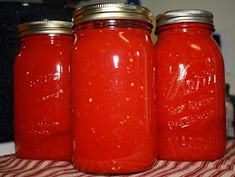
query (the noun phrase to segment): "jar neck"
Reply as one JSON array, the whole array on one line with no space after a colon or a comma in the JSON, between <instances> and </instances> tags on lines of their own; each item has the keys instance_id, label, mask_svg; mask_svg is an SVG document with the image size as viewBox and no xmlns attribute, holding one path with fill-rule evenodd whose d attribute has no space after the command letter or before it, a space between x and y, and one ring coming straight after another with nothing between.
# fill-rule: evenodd
<instances>
[{"instance_id":1,"label":"jar neck","mask_svg":"<svg viewBox=\"0 0 235 177\"><path fill-rule=\"evenodd\" d=\"M172 34L177 33L194 34L201 35L199 34L206 35L211 35L214 30L214 26L206 23L194 22L184 22L180 23L171 24L163 26L156 28L156 34L160 36L165 34L169 35L170 32Z\"/></svg>"},{"instance_id":2,"label":"jar neck","mask_svg":"<svg viewBox=\"0 0 235 177\"><path fill-rule=\"evenodd\" d=\"M116 19L118 20L102 20L92 21L84 22L80 23L75 26L75 31L77 31L87 29L106 29L104 28L111 29L125 28L132 29L139 29L146 30L150 32L151 32L152 28L152 24L146 22L131 20L122 20Z\"/></svg>"}]
</instances>

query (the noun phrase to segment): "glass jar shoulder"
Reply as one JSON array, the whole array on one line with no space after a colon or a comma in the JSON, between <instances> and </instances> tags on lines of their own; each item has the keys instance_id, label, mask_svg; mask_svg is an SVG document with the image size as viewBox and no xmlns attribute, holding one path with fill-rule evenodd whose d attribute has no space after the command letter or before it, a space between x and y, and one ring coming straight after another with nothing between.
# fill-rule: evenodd
<instances>
[{"instance_id":1,"label":"glass jar shoulder","mask_svg":"<svg viewBox=\"0 0 235 177\"><path fill-rule=\"evenodd\" d=\"M85 40L92 40L95 42L103 43L107 42L111 42L114 44L116 43L125 45L138 45L138 43L144 43L148 44L151 40L150 39L150 32L146 30L138 29L118 28L105 28L101 29L89 29L81 30L76 32L76 36L77 38L76 43L80 43L84 41ZM114 40L116 41L111 41Z\"/></svg>"},{"instance_id":2,"label":"glass jar shoulder","mask_svg":"<svg viewBox=\"0 0 235 177\"><path fill-rule=\"evenodd\" d=\"M84 52L87 55L91 55L94 53L114 53L118 54L135 53L138 51L138 53L143 53L147 50L152 50L153 53L153 45L150 36L150 32L146 30L137 29L119 28L106 28L104 29L91 29L78 31L76 32L74 48L73 53L75 55L79 55ZM87 51L91 51L92 52L87 52Z\"/></svg>"},{"instance_id":3,"label":"glass jar shoulder","mask_svg":"<svg viewBox=\"0 0 235 177\"><path fill-rule=\"evenodd\" d=\"M51 61L51 59L53 63L56 60L62 60L68 57L71 51L71 49L73 42L73 37L68 35L62 36L58 36L54 38L49 37L51 36L45 35L47 36L41 35L34 35L36 36L32 36L26 37L20 40L20 44L18 52L16 56L15 64L18 63L25 63L29 62L34 63L43 62L47 62L47 63ZM50 58L50 60L47 59Z\"/></svg>"},{"instance_id":4,"label":"glass jar shoulder","mask_svg":"<svg viewBox=\"0 0 235 177\"><path fill-rule=\"evenodd\" d=\"M26 82L29 78L33 79L37 81L46 85L50 81L54 83L60 83L62 80L67 79L69 70L70 60L69 60L71 52L72 43L72 39L68 39L67 44L65 41L64 46L59 46L43 45L43 43L37 44L39 43L31 43L31 41L23 42L21 43L20 48L14 62L14 76L21 80L22 84L28 85L22 81ZM44 80L49 81L44 83Z\"/></svg>"},{"instance_id":5,"label":"glass jar shoulder","mask_svg":"<svg viewBox=\"0 0 235 177\"><path fill-rule=\"evenodd\" d=\"M23 49L27 48L26 50L31 49L29 50L40 49L38 50L39 52L41 48L46 48L61 47L65 47L65 48L69 45L71 46L73 42L73 37L72 35L56 34L34 34L36 35L32 35L26 36L21 38L19 42L20 42L20 50L25 50Z\"/></svg>"},{"instance_id":6,"label":"glass jar shoulder","mask_svg":"<svg viewBox=\"0 0 235 177\"><path fill-rule=\"evenodd\" d=\"M174 59L174 60L181 59L189 62L192 61L196 61L191 58L198 60L196 59L201 60L203 59L207 60L209 58L216 61L217 62L222 62L222 57L221 52L218 46L212 37L208 35L197 36L193 35L171 35L163 37L159 37L157 42L155 46L155 53L157 58L161 58L163 57L167 62L168 58L169 60Z\"/></svg>"}]
</instances>

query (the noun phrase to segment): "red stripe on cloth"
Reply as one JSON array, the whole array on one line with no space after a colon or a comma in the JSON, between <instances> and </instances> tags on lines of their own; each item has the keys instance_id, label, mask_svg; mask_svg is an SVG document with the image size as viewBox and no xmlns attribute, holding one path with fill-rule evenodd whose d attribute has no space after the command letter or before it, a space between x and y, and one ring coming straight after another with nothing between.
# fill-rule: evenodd
<instances>
[{"instance_id":1,"label":"red stripe on cloth","mask_svg":"<svg viewBox=\"0 0 235 177\"><path fill-rule=\"evenodd\" d=\"M230 161L230 160L233 156L234 158L235 152L231 153L228 153L230 154L226 157L220 160L218 160L218 162L214 167L215 169L219 169L210 175L212 177L216 176L220 176L225 172L228 170L230 170L231 166L230 165L226 165L225 163ZM232 150L231 148L230 151Z\"/></svg>"},{"instance_id":2,"label":"red stripe on cloth","mask_svg":"<svg viewBox=\"0 0 235 177\"><path fill-rule=\"evenodd\" d=\"M234 159L235 155L235 152L231 154L230 155L226 160L226 162L225 160L222 166L220 166L220 168L227 169L229 170L234 169L235 161L235 157Z\"/></svg>"},{"instance_id":3,"label":"red stripe on cloth","mask_svg":"<svg viewBox=\"0 0 235 177\"><path fill-rule=\"evenodd\" d=\"M215 166L213 165L209 166L207 167L209 168L202 169L202 171L197 175L198 177L207 176L205 177L211 176L215 176L213 175L216 171L217 173L220 169L215 168ZM211 163L210 161L209 165ZM208 174L209 173L211 174Z\"/></svg>"},{"instance_id":4,"label":"red stripe on cloth","mask_svg":"<svg viewBox=\"0 0 235 177\"><path fill-rule=\"evenodd\" d=\"M6 166L3 168L2 168L0 172L2 172L3 173L8 171L18 166L20 162L21 164L22 162L22 160L21 159L17 159L13 158L15 159L10 163L6 164L8 165Z\"/></svg>"},{"instance_id":5,"label":"red stripe on cloth","mask_svg":"<svg viewBox=\"0 0 235 177\"><path fill-rule=\"evenodd\" d=\"M14 168L13 168L6 172L1 175L1 177L6 177L4 176L12 175L13 177L14 174L21 173L22 170L26 168L27 168L27 166L32 162L28 161L24 161L26 162L22 161L22 163L20 163Z\"/></svg>"},{"instance_id":6,"label":"red stripe on cloth","mask_svg":"<svg viewBox=\"0 0 235 177\"><path fill-rule=\"evenodd\" d=\"M197 176L201 177L202 176L213 176L213 174L218 172L218 171L222 170L227 166L226 170L227 169L231 168L230 167L230 165L226 165L226 163L230 162L231 157L234 157L234 144L235 146L234 142L228 142L226 148L226 152L225 156L221 159L217 160L213 162L208 162L208 167L200 170L199 174ZM223 172L224 171L221 171L221 175ZM210 175L208 174L209 172L210 174ZM218 175L220 175L219 173Z\"/></svg>"},{"instance_id":7,"label":"red stripe on cloth","mask_svg":"<svg viewBox=\"0 0 235 177\"><path fill-rule=\"evenodd\" d=\"M201 165L197 168L194 170L190 172L185 174L185 175L182 176L184 177L189 177L194 176L199 172L201 171L199 170L205 169L203 168L207 167L209 162L198 162L196 163L201 163Z\"/></svg>"},{"instance_id":8,"label":"red stripe on cloth","mask_svg":"<svg viewBox=\"0 0 235 177\"><path fill-rule=\"evenodd\" d=\"M233 170L235 170L235 157L233 157L233 159L228 166L228 169Z\"/></svg>"},{"instance_id":9,"label":"red stripe on cloth","mask_svg":"<svg viewBox=\"0 0 235 177\"><path fill-rule=\"evenodd\" d=\"M74 167L71 167L71 164L67 164L69 163L61 165L60 165L52 167L48 170L47 171L43 171L45 172L40 174L43 176L50 176L50 177L60 171L63 171L69 168L70 169Z\"/></svg>"},{"instance_id":10,"label":"red stripe on cloth","mask_svg":"<svg viewBox=\"0 0 235 177\"><path fill-rule=\"evenodd\" d=\"M55 161L44 161L41 163L42 164L37 167L39 168L33 169L26 174L25 176L29 177L32 176L40 176L41 173L49 169L49 167L50 167L54 164L58 162ZM40 162L39 160L38 164Z\"/></svg>"},{"instance_id":11,"label":"red stripe on cloth","mask_svg":"<svg viewBox=\"0 0 235 177\"><path fill-rule=\"evenodd\" d=\"M66 168L68 169L59 170L55 173L50 176L51 177L58 177L62 175L63 176L67 175L65 176L68 177L66 176L78 175L78 172L80 175L81 176L85 175L82 173L80 173L76 170L70 166L71 167Z\"/></svg>"},{"instance_id":12,"label":"red stripe on cloth","mask_svg":"<svg viewBox=\"0 0 235 177\"><path fill-rule=\"evenodd\" d=\"M221 160L217 160L214 165L215 170L216 169L219 169L223 164L224 162L225 164L226 159L219 159Z\"/></svg>"},{"instance_id":13,"label":"red stripe on cloth","mask_svg":"<svg viewBox=\"0 0 235 177\"><path fill-rule=\"evenodd\" d=\"M0 164L7 162L8 161L13 158L12 157L11 155L6 155L8 156L2 156L0 159ZM1 166L2 165L0 165L0 166Z\"/></svg>"},{"instance_id":14,"label":"red stripe on cloth","mask_svg":"<svg viewBox=\"0 0 235 177\"><path fill-rule=\"evenodd\" d=\"M204 174L208 173L210 171L215 170L212 168L204 168L206 169L202 169L199 173L198 175L197 173L197 177L201 177L205 175Z\"/></svg>"},{"instance_id":15,"label":"red stripe on cloth","mask_svg":"<svg viewBox=\"0 0 235 177\"><path fill-rule=\"evenodd\" d=\"M180 165L181 163L180 162L176 162L174 161L172 165L168 165L168 166L161 170L161 168L159 171L155 171L153 174L153 176L159 176L160 177L165 175L163 174L174 169Z\"/></svg>"},{"instance_id":16,"label":"red stripe on cloth","mask_svg":"<svg viewBox=\"0 0 235 177\"><path fill-rule=\"evenodd\" d=\"M12 159L8 159L8 160L3 162L3 163L0 164L0 173L1 171L2 170L3 170L14 161L17 159L13 158L10 158Z\"/></svg>"},{"instance_id":17,"label":"red stripe on cloth","mask_svg":"<svg viewBox=\"0 0 235 177\"><path fill-rule=\"evenodd\" d=\"M233 173L234 175L234 171L233 170L229 170L218 176L219 177L223 177L234 176Z\"/></svg>"},{"instance_id":18,"label":"red stripe on cloth","mask_svg":"<svg viewBox=\"0 0 235 177\"><path fill-rule=\"evenodd\" d=\"M219 170L215 170L217 171L213 173L209 176L212 177L217 177L222 175L228 170L226 169L221 169L223 170L217 169Z\"/></svg>"},{"instance_id":19,"label":"red stripe on cloth","mask_svg":"<svg viewBox=\"0 0 235 177\"><path fill-rule=\"evenodd\" d=\"M77 172L79 171L74 171L74 169L70 170L72 169L61 172L54 174L56 175L50 176L53 177L66 177L64 176L69 177L75 177L80 176L78 177L86 176L86 174L80 173ZM101 177L100 175L99 177ZM124 177L123 175L122 177Z\"/></svg>"},{"instance_id":20,"label":"red stripe on cloth","mask_svg":"<svg viewBox=\"0 0 235 177\"><path fill-rule=\"evenodd\" d=\"M163 176L167 176L178 173L178 172L182 172L183 171L191 168L192 166L193 164L194 166L194 162L188 162L188 163L184 165L184 166L180 168L180 165L179 168L176 169L168 172L164 174L163 175ZM183 164L182 162L181 164Z\"/></svg>"},{"instance_id":21,"label":"red stripe on cloth","mask_svg":"<svg viewBox=\"0 0 235 177\"><path fill-rule=\"evenodd\" d=\"M44 161L39 161L33 160L35 161L28 161L30 162L28 170L27 168L22 170L21 172L16 174L13 176L11 177L17 177L26 176L27 174L27 172L33 172L31 171L37 168L41 166L40 165L44 163Z\"/></svg>"},{"instance_id":22,"label":"red stripe on cloth","mask_svg":"<svg viewBox=\"0 0 235 177\"><path fill-rule=\"evenodd\" d=\"M48 173L52 170L51 169L53 170L57 165L63 166L62 165L69 163L67 162L62 162L56 161L58 162L55 161L53 162L52 162L44 168L39 171L37 171L37 173L33 174L37 176L37 175L40 176L45 177L43 176L48 177L43 174Z\"/></svg>"},{"instance_id":23,"label":"red stripe on cloth","mask_svg":"<svg viewBox=\"0 0 235 177\"><path fill-rule=\"evenodd\" d=\"M233 151L235 147L234 145L235 145L234 143L230 142L228 144L227 142L226 152L225 156L221 159L216 161L215 162L214 168L218 169L227 161L234 155L235 151Z\"/></svg>"},{"instance_id":24,"label":"red stripe on cloth","mask_svg":"<svg viewBox=\"0 0 235 177\"><path fill-rule=\"evenodd\" d=\"M235 155L235 151L234 153L229 154L229 156L222 158L224 159L217 160L214 166L214 168L219 169L220 169L222 165L224 165L228 160L229 162L229 158L230 159Z\"/></svg>"},{"instance_id":25,"label":"red stripe on cloth","mask_svg":"<svg viewBox=\"0 0 235 177\"><path fill-rule=\"evenodd\" d=\"M225 162L216 170L218 171L216 171L209 176L214 177L221 176L225 173L231 171L231 169L234 170L234 167L235 159L231 162L233 163L233 166L231 166L232 164L224 164L224 163L229 162L230 162L229 158L230 159L235 156L235 152L231 154L229 154L231 155L224 159L226 161L222 161Z\"/></svg>"},{"instance_id":26,"label":"red stripe on cloth","mask_svg":"<svg viewBox=\"0 0 235 177\"><path fill-rule=\"evenodd\" d=\"M232 142L228 142L226 146L226 154L235 148L235 143L231 141Z\"/></svg>"},{"instance_id":27,"label":"red stripe on cloth","mask_svg":"<svg viewBox=\"0 0 235 177\"><path fill-rule=\"evenodd\" d=\"M155 166L156 167L154 167L150 170L146 172L141 173L140 176L141 177L147 177L153 173L159 170L160 169L167 167L170 163L170 161L162 161L161 160L162 164L161 166L158 166L158 163L161 161L158 161Z\"/></svg>"}]
</instances>

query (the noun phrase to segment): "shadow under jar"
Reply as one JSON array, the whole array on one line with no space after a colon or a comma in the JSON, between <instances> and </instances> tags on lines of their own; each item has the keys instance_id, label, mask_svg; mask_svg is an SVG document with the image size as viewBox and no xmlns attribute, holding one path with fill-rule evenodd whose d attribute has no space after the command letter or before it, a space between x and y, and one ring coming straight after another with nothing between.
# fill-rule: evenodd
<instances>
[{"instance_id":1,"label":"shadow under jar","mask_svg":"<svg viewBox=\"0 0 235 177\"><path fill-rule=\"evenodd\" d=\"M72 147L71 134L71 122L70 117L71 113L70 98L70 55L73 42L72 29L72 23L63 21L46 21L38 21L20 24L18 27L20 39L20 47L15 61L14 70L14 117L15 139L16 153L17 157L23 158L49 160L62 160L71 161L71 151Z\"/></svg>"},{"instance_id":2,"label":"shadow under jar","mask_svg":"<svg viewBox=\"0 0 235 177\"><path fill-rule=\"evenodd\" d=\"M152 167L156 160L156 121L153 115L153 52L154 48L150 36L152 26L151 23L151 15L148 10L140 6L124 4L99 4L87 6L77 9L74 16L74 22L76 41L72 53L72 99L74 127L73 132L73 162L76 168L83 172L102 174L123 174L143 171Z\"/></svg>"},{"instance_id":3,"label":"shadow under jar","mask_svg":"<svg viewBox=\"0 0 235 177\"><path fill-rule=\"evenodd\" d=\"M213 160L220 158L224 155L225 149L225 100L224 65L220 49L212 37L212 32L214 31L213 20L213 16L210 12L199 10L187 9L189 10L182 10L168 11L157 16L157 24L156 31L158 38L155 48L156 76L156 88L157 106L159 145L159 159L169 160L184 161Z\"/></svg>"}]
</instances>

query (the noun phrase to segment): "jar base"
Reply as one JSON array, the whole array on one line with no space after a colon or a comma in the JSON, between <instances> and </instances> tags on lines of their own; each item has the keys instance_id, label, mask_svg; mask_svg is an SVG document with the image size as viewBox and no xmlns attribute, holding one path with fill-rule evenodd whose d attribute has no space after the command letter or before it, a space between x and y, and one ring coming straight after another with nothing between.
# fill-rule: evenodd
<instances>
[{"instance_id":1,"label":"jar base","mask_svg":"<svg viewBox=\"0 0 235 177\"><path fill-rule=\"evenodd\" d=\"M97 175L128 175L140 173L151 169L155 166L156 162L156 161L150 165L149 164L145 166L139 167L126 168L127 164L127 162L125 168L123 167L119 167L121 169L118 169L118 167L110 167L108 169L107 164L106 164L100 165L102 164L96 165L97 166L91 168L91 166L86 167L82 167L77 164L74 162L73 161L74 168L78 170L80 172L88 174ZM101 167L103 166L104 168Z\"/></svg>"}]
</instances>

